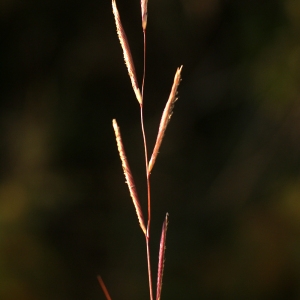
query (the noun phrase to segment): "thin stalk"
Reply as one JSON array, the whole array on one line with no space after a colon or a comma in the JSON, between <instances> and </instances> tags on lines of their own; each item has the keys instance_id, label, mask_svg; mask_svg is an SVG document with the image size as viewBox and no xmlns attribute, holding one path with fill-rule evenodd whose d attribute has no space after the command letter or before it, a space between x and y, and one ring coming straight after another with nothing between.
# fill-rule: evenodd
<instances>
[{"instance_id":1,"label":"thin stalk","mask_svg":"<svg viewBox=\"0 0 300 300\"><path fill-rule=\"evenodd\" d=\"M148 155L146 137L144 128L143 113L143 106L141 103L140 107L141 119L141 126L143 138L144 147L145 155L146 176L147 182L147 190L148 208L148 214L147 231L150 231L151 213L151 199L150 194L151 196L150 189L150 174L148 171ZM147 233L148 238L149 238L149 234Z\"/></svg>"},{"instance_id":2,"label":"thin stalk","mask_svg":"<svg viewBox=\"0 0 300 300\"><path fill-rule=\"evenodd\" d=\"M146 28L143 28L144 46L143 72L142 87L141 89L142 93L142 102L140 105L141 122L141 126L143 138L144 147L145 155L145 161L146 173L147 185L148 213L147 232L147 236L149 240L150 233L151 213L150 183L150 174L148 171L148 154L146 138L144 126L143 109L144 92L144 88L146 69Z\"/></svg>"},{"instance_id":3,"label":"thin stalk","mask_svg":"<svg viewBox=\"0 0 300 300\"><path fill-rule=\"evenodd\" d=\"M148 236L148 229L147 231L146 241L147 255L148 272L149 282L150 298L150 300L153 300L153 294L152 281L151 266L150 253L149 244L150 238Z\"/></svg>"},{"instance_id":4,"label":"thin stalk","mask_svg":"<svg viewBox=\"0 0 300 300\"><path fill-rule=\"evenodd\" d=\"M144 126L143 109L144 89L146 69L146 30L144 27L143 31L144 43L144 48L143 71L143 75L141 92L142 96L142 102L140 105L141 122L141 126L143 138L144 147L145 155L146 179L147 183L147 198L148 214L147 229L145 237L146 239L147 256L148 274L149 284L150 300L153 300L152 273L151 270L150 247L149 248L150 239L150 234L151 212L151 203L150 180L150 175L148 171L148 152L147 147L146 136Z\"/></svg>"},{"instance_id":5,"label":"thin stalk","mask_svg":"<svg viewBox=\"0 0 300 300\"><path fill-rule=\"evenodd\" d=\"M143 104L140 105L141 111L141 125L143 137L145 154L145 160L146 172L147 184L148 212L148 219L147 230L150 234L151 211L151 208L150 203L151 205L150 196L150 175L148 171L148 155L146 139L145 131L144 127L143 110ZM142 92L142 100L144 100L144 88L146 69L146 29L143 29L144 45L144 50L143 69ZM149 234L147 233L148 238L149 238Z\"/></svg>"},{"instance_id":6,"label":"thin stalk","mask_svg":"<svg viewBox=\"0 0 300 300\"><path fill-rule=\"evenodd\" d=\"M148 171L148 155L146 137L144 128L143 113L143 106L141 103L140 107L141 119L141 124L143 139L145 155L146 176L147 182L147 192L148 214L147 229L145 237L146 238L147 258L148 271L149 283L150 296L150 300L153 300L152 276L151 273L151 264L149 247L150 237L150 233L151 213L151 200L150 179L150 175Z\"/></svg>"}]
</instances>

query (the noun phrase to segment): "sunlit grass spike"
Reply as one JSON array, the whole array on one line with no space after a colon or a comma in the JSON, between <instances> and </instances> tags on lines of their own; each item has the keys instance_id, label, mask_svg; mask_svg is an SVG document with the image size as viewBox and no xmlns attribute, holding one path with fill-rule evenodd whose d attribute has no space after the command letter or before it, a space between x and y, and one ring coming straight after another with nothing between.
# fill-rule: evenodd
<instances>
[{"instance_id":1,"label":"sunlit grass spike","mask_svg":"<svg viewBox=\"0 0 300 300\"><path fill-rule=\"evenodd\" d=\"M122 142L120 130L117 123L115 119L113 119L113 126L115 134L117 145L118 150L122 165L123 170L129 190L137 215L140 226L144 234L145 236L146 234L146 229L144 219L141 208L133 178L129 165L125 152L125 150Z\"/></svg>"},{"instance_id":2,"label":"sunlit grass spike","mask_svg":"<svg viewBox=\"0 0 300 300\"><path fill-rule=\"evenodd\" d=\"M157 137L153 152L149 163L148 170L148 174L150 174L152 170L158 154L164 135L166 129L172 115L172 111L174 104L177 99L176 97L177 91L181 78L181 74L182 66L181 67L177 69L171 91L169 97L162 115L160 123Z\"/></svg>"},{"instance_id":3,"label":"sunlit grass spike","mask_svg":"<svg viewBox=\"0 0 300 300\"><path fill-rule=\"evenodd\" d=\"M116 5L116 1L112 0L112 4L113 12L115 20L117 32L119 39L123 52L124 59L132 85L134 91L137 99L140 104L142 104L142 98L138 84L134 65L129 45L125 32L123 28L118 10Z\"/></svg>"}]
</instances>

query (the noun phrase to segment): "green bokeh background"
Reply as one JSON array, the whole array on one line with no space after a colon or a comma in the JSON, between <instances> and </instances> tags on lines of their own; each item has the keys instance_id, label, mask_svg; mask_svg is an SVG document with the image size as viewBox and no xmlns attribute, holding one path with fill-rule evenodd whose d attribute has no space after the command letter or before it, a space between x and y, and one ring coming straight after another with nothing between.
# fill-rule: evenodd
<instances>
[{"instance_id":1,"label":"green bokeh background","mask_svg":"<svg viewBox=\"0 0 300 300\"><path fill-rule=\"evenodd\" d=\"M169 93L176 68L183 64L183 78L179 90L180 99L177 103L152 175L153 223L151 237L153 272L155 278L160 229L166 211L170 216L162 299L238 299L300 299L300 0L149 0L149 13L147 33L147 71L145 89L145 122L149 148L153 147L161 114ZM110 0L50 0L36 1L0 0L1 30L0 71L0 300L105 299L96 279L97 274L101 274L114 299L148 299L148 290L145 245L125 183L115 143L111 120L116 117L121 128L123 139L144 209L146 200L142 140L139 122L139 108L130 84L115 29ZM142 77L143 45L139 1L118 0L118 6L135 61L138 78Z\"/></svg>"}]
</instances>

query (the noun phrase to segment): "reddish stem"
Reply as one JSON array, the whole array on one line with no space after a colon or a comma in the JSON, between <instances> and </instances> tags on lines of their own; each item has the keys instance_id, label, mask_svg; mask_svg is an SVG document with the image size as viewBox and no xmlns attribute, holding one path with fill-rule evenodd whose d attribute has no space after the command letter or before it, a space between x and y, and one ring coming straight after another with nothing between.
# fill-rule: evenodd
<instances>
[{"instance_id":1,"label":"reddish stem","mask_svg":"<svg viewBox=\"0 0 300 300\"><path fill-rule=\"evenodd\" d=\"M146 178L147 182L147 201L148 213L147 230L145 238L146 238L147 260L148 270L149 288L150 296L150 300L153 300L153 296L152 277L151 268L150 249L149 245L150 239L150 234L151 212L151 203L150 182L150 175L148 171L148 155L146 138L144 126L143 109L144 92L144 88L146 69L146 31L144 28L143 32L144 40L144 62L142 86L142 103L140 104L141 124L143 139L145 155Z\"/></svg>"},{"instance_id":2,"label":"reddish stem","mask_svg":"<svg viewBox=\"0 0 300 300\"><path fill-rule=\"evenodd\" d=\"M98 275L97 278L100 285L105 295L107 300L112 300L106 287L101 277L101 276Z\"/></svg>"},{"instance_id":3,"label":"reddish stem","mask_svg":"<svg viewBox=\"0 0 300 300\"><path fill-rule=\"evenodd\" d=\"M141 103L140 107L141 117L141 124L143 139L145 154L146 177L147 179L147 191L148 215L147 230L145 238L146 238L147 258L148 270L149 284L150 296L150 300L153 300L153 295L152 280L151 269L150 252L149 248L150 234L151 213L151 203L150 182L150 175L148 171L148 157L147 148L146 137L144 128L143 113L143 106Z\"/></svg>"}]
</instances>

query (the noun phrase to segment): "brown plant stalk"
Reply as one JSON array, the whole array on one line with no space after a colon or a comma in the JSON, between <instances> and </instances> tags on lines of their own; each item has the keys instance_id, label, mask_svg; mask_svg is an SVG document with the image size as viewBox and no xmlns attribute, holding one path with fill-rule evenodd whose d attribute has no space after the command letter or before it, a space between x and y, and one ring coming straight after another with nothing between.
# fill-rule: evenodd
<instances>
[{"instance_id":1,"label":"brown plant stalk","mask_svg":"<svg viewBox=\"0 0 300 300\"><path fill-rule=\"evenodd\" d=\"M123 52L124 59L135 95L140 105L141 128L142 132L144 148L146 173L147 191L147 195L148 217L146 225L143 215L140 202L138 198L137 193L132 174L130 170L121 136L120 130L115 119L113 121L113 126L116 138L117 146L126 180L129 190L136 212L140 226L144 234L146 242L148 273L150 300L154 300L153 294L151 265L150 252L150 235L151 213L151 202L150 175L157 157L164 135L168 123L172 114L172 109L176 100L177 89L181 79L181 74L182 66L177 69L171 91L161 119L155 145L151 157L150 161L148 161L147 141L144 126L143 110L144 94L144 88L146 68L146 32L148 12L147 6L149 0L141 0L141 5L142 27L144 39L144 61L142 84L141 93L139 88L134 65L130 49L126 35L122 25L119 13L116 5L116 1L112 0L112 6L118 35ZM167 213L163 223L160 243L158 269L157 274L156 300L160 300L161 296L163 272L164 266L166 238L168 219ZM102 288L107 300L111 300L103 281L99 275L98 280Z\"/></svg>"}]
</instances>

